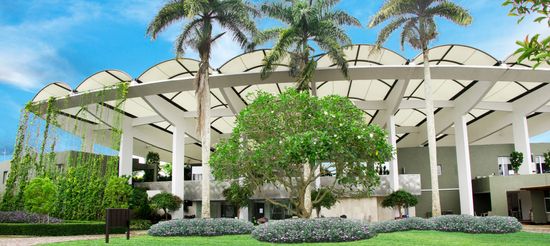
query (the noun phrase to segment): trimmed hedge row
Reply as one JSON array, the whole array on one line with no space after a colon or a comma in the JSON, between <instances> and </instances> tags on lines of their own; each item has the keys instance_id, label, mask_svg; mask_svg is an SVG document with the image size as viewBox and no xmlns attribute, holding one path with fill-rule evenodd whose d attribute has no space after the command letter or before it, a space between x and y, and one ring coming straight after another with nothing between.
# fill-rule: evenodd
<instances>
[{"instance_id":1,"label":"trimmed hedge row","mask_svg":"<svg viewBox=\"0 0 550 246\"><path fill-rule=\"evenodd\" d=\"M62 223L63 220L45 215L34 213L27 212L23 211L0 211L0 223L48 223L46 222L53 223Z\"/></svg>"},{"instance_id":2,"label":"trimmed hedge row","mask_svg":"<svg viewBox=\"0 0 550 246\"><path fill-rule=\"evenodd\" d=\"M254 229L254 225L250 222L236 219L224 218L216 218L214 219L178 219L161 222L152 226L148 231L148 234L152 236L216 236L225 235L250 234Z\"/></svg>"},{"instance_id":3,"label":"trimmed hedge row","mask_svg":"<svg viewBox=\"0 0 550 246\"><path fill-rule=\"evenodd\" d=\"M447 215L445 216L440 216L428 219L418 218L414 217L412 218L372 223L369 227L372 230L378 233L386 233L411 230L432 230L452 232L479 233L512 233L520 231L522 227L521 223L516 218L503 216L476 217L468 215Z\"/></svg>"},{"instance_id":4,"label":"trimmed hedge row","mask_svg":"<svg viewBox=\"0 0 550 246\"><path fill-rule=\"evenodd\" d=\"M257 226L252 233L252 237L260 241L276 243L291 243L314 242L340 242L362 240L370 238L376 235L365 226L359 222L351 220L338 218L321 218L317 219L290 219L270 222Z\"/></svg>"},{"instance_id":5,"label":"trimmed hedge row","mask_svg":"<svg viewBox=\"0 0 550 246\"><path fill-rule=\"evenodd\" d=\"M45 224L34 224L12 223L0 223L0 235L19 235L42 236L59 236L82 235L86 235L105 234L105 224L102 222L88 222L84 223L80 222L75 222L73 223ZM123 233L126 231L122 228L111 229L111 233Z\"/></svg>"}]
</instances>

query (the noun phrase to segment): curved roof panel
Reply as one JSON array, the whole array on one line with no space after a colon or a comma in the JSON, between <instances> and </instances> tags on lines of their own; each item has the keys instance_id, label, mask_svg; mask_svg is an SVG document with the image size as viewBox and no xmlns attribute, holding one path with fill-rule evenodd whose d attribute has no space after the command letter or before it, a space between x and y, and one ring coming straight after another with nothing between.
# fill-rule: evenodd
<instances>
[{"instance_id":1,"label":"curved roof panel","mask_svg":"<svg viewBox=\"0 0 550 246\"><path fill-rule=\"evenodd\" d=\"M54 98L63 97L69 95L73 92L72 91L71 87L67 84L63 82L55 82L49 84L45 86L36 94L32 100L32 102L37 102L41 101L46 100L51 97L56 97Z\"/></svg>"}]
</instances>

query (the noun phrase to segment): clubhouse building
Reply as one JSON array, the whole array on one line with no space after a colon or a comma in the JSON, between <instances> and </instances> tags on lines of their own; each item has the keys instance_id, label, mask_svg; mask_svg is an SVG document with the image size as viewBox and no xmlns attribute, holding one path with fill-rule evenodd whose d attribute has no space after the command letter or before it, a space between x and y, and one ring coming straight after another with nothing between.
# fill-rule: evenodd
<instances>
[{"instance_id":1,"label":"clubhouse building","mask_svg":"<svg viewBox=\"0 0 550 246\"><path fill-rule=\"evenodd\" d=\"M438 153L438 171L442 211L447 214L494 215L507 215L535 223L550 223L550 168L545 167L542 154L550 150L550 144L531 144L529 138L550 131L550 66L543 65L533 70L530 63L518 64L516 55L500 60L478 49L462 45L445 45L431 48L430 55ZM62 128L77 122L90 130L71 133L82 138L82 151L93 153L98 144L109 146L108 138L102 137L111 133L113 117L106 117L115 107L115 89L109 86L122 82L129 83L127 98L123 108L122 131L119 155L119 175L131 175L135 170L156 169L140 163L133 156L145 156L151 151L159 153L160 159L173 165L172 181L150 180L133 185L148 188L151 195L161 191L168 191L186 200L184 208L173 217L200 216L201 204L201 179L206 178L201 169L201 144L195 130L197 123L196 100L194 94L193 81L200 62L190 59L172 59L153 66L135 78L120 70L105 70L92 75L75 88L61 82L49 84L37 93L33 101L39 103L51 97L63 99L58 121ZM349 218L371 221L394 219L395 211L381 207L382 198L395 190L403 189L419 196L419 204L407 212L410 216L431 217L431 193L423 82L423 67L421 55L408 59L387 48L373 54L371 45L359 44L348 47L345 51L349 64L349 80L345 79L328 56L318 56L318 68L311 84L311 93L320 97L333 94L349 97L355 105L366 113L365 121L385 127L390 135L388 141L398 150L395 158L379 167L381 183L370 197L358 198L342 198L332 209L322 209L321 214L326 217L345 215ZM210 85L211 89L212 147L221 139L228 137L234 127L235 115L251 102L250 93L261 90L276 94L294 85L284 61L268 79L260 80L262 60L270 50L258 50L234 57L218 68L211 68ZM291 216L288 212L265 201L259 193L253 196L248 207L241 211L240 216L250 219L264 217L279 219ZM228 183L211 180L211 217L236 217L235 209L225 201L221 192ZM526 157L517 174L511 170L509 155L514 150L521 152ZM283 201L289 198L287 193L275 187L265 186L262 193ZM10 170L0 163L0 173L3 185ZM330 182L331 176L323 176L315 183L317 187ZM91 95L102 93L102 101L95 101ZM104 116L93 115L100 108ZM83 101L88 105L84 110L80 107Z\"/></svg>"}]
</instances>

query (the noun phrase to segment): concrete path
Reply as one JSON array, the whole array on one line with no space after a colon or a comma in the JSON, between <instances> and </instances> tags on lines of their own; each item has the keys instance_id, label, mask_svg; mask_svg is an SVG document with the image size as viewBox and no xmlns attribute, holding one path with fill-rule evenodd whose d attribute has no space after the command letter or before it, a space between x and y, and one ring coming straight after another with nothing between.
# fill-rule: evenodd
<instances>
[{"instance_id":1,"label":"concrete path","mask_svg":"<svg viewBox=\"0 0 550 246\"><path fill-rule=\"evenodd\" d=\"M542 233L550 233L550 225L525 225L524 223L523 227L523 231L529 232Z\"/></svg>"},{"instance_id":2,"label":"concrete path","mask_svg":"<svg viewBox=\"0 0 550 246\"><path fill-rule=\"evenodd\" d=\"M35 245L51 243L80 240L86 240L103 239L106 237L103 235L82 235L80 236L65 236L43 237L38 237L16 236L0 236L0 246L22 246ZM132 231L131 236L145 235L147 231ZM111 235L111 237L125 237L125 234L117 234L115 235Z\"/></svg>"}]
</instances>

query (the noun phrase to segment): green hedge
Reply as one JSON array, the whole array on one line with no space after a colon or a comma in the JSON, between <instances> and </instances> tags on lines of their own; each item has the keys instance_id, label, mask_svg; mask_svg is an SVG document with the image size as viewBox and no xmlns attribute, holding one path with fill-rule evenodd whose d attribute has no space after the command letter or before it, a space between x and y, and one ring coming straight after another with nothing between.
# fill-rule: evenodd
<instances>
[{"instance_id":1,"label":"green hedge","mask_svg":"<svg viewBox=\"0 0 550 246\"><path fill-rule=\"evenodd\" d=\"M89 222L83 223L75 222L73 223L49 224L35 224L13 223L0 223L0 235L21 235L44 236L58 236L81 235L105 234L105 224L102 222ZM121 228L111 229L111 233L124 233L125 229Z\"/></svg>"}]
</instances>

